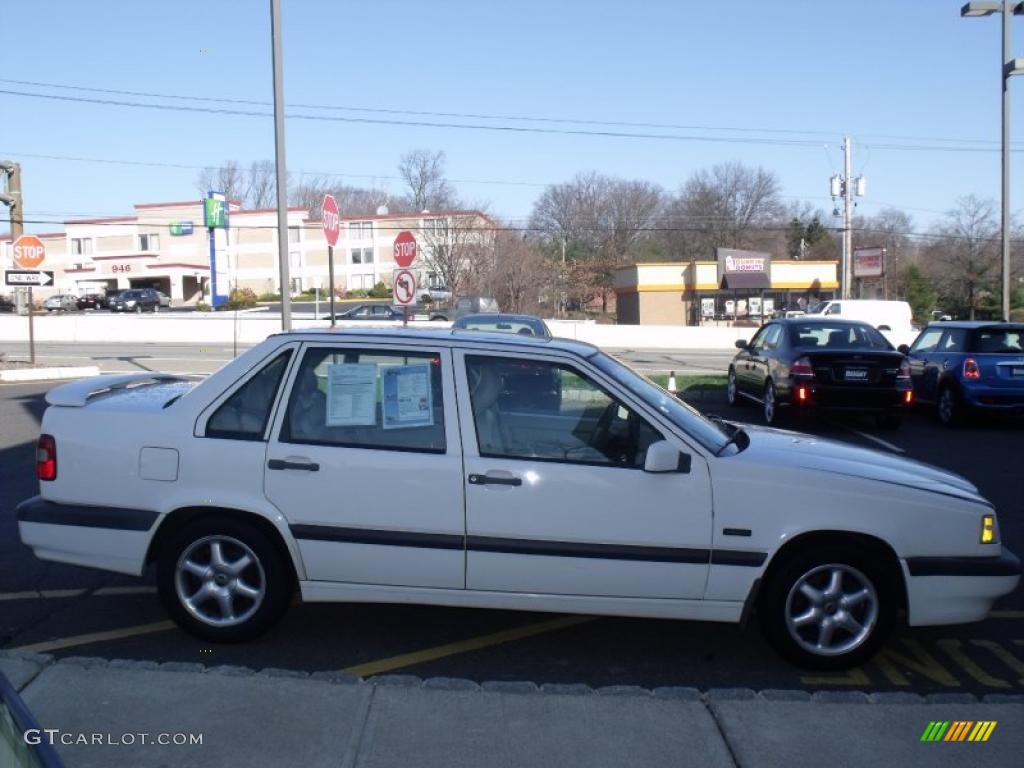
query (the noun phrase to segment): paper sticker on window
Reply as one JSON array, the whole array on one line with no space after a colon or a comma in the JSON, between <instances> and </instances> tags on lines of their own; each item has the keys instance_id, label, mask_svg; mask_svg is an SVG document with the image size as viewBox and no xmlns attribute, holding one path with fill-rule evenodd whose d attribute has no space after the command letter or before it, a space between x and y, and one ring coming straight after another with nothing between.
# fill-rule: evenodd
<instances>
[{"instance_id":1,"label":"paper sticker on window","mask_svg":"<svg viewBox=\"0 0 1024 768\"><path fill-rule=\"evenodd\" d=\"M333 364L328 367L326 426L373 426L376 422L377 364L357 363L355 364Z\"/></svg>"},{"instance_id":2,"label":"paper sticker on window","mask_svg":"<svg viewBox=\"0 0 1024 768\"><path fill-rule=\"evenodd\" d=\"M383 372L383 429L390 429L429 426L434 425L431 379L431 366L427 364L388 367Z\"/></svg>"}]
</instances>

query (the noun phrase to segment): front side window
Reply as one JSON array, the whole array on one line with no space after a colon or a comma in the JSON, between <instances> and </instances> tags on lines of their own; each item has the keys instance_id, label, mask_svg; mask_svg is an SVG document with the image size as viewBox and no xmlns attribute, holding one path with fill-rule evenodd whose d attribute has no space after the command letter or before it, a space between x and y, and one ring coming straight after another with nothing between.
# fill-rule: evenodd
<instances>
[{"instance_id":1,"label":"front side window","mask_svg":"<svg viewBox=\"0 0 1024 768\"><path fill-rule=\"evenodd\" d=\"M939 345L942 352L961 352L965 350L967 337L967 333L966 329L950 329Z\"/></svg>"},{"instance_id":2,"label":"front side window","mask_svg":"<svg viewBox=\"0 0 1024 768\"><path fill-rule=\"evenodd\" d=\"M304 356L293 386L280 437L280 442L343 447L444 453L446 448L440 354L420 352L372 351L321 347L309 349Z\"/></svg>"},{"instance_id":3,"label":"front side window","mask_svg":"<svg viewBox=\"0 0 1024 768\"><path fill-rule=\"evenodd\" d=\"M567 365L523 359L482 356L466 356L466 372L479 451L482 456L532 460L543 460L642 469L649 444L664 438L635 412L617 400L590 379Z\"/></svg>"},{"instance_id":4,"label":"front side window","mask_svg":"<svg viewBox=\"0 0 1024 768\"><path fill-rule=\"evenodd\" d=\"M764 350L774 350L778 348L782 333L782 327L776 324L770 326L764 336Z\"/></svg>"},{"instance_id":5,"label":"front side window","mask_svg":"<svg viewBox=\"0 0 1024 768\"><path fill-rule=\"evenodd\" d=\"M207 423L206 437L228 439L253 440L262 440L269 418L272 406L291 355L291 349L278 356L229 397L214 413Z\"/></svg>"},{"instance_id":6,"label":"front side window","mask_svg":"<svg viewBox=\"0 0 1024 768\"><path fill-rule=\"evenodd\" d=\"M943 328L926 328L914 343L911 350L914 353L927 354L935 351L944 332Z\"/></svg>"}]
</instances>

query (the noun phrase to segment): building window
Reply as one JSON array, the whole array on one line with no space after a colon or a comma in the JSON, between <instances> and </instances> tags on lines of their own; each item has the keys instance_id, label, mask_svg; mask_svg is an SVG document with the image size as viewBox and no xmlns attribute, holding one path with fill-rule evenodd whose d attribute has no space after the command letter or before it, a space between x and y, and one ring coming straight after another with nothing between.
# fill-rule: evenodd
<instances>
[{"instance_id":1,"label":"building window","mask_svg":"<svg viewBox=\"0 0 1024 768\"><path fill-rule=\"evenodd\" d=\"M298 243L300 240L300 227L288 227L288 243Z\"/></svg>"},{"instance_id":2,"label":"building window","mask_svg":"<svg viewBox=\"0 0 1024 768\"><path fill-rule=\"evenodd\" d=\"M351 264L372 264L374 260L373 252L373 248L365 248L363 249L352 249L351 254Z\"/></svg>"},{"instance_id":3,"label":"building window","mask_svg":"<svg viewBox=\"0 0 1024 768\"><path fill-rule=\"evenodd\" d=\"M93 243L92 238L71 238L71 249L73 255L91 255L93 252Z\"/></svg>"},{"instance_id":4,"label":"building window","mask_svg":"<svg viewBox=\"0 0 1024 768\"><path fill-rule=\"evenodd\" d=\"M300 269L302 265L301 260L301 253L298 251L290 251L289 254L289 259L290 269L295 270Z\"/></svg>"},{"instance_id":5,"label":"building window","mask_svg":"<svg viewBox=\"0 0 1024 768\"><path fill-rule=\"evenodd\" d=\"M158 251L160 247L159 244L159 235L155 234L139 234L139 249L142 251Z\"/></svg>"},{"instance_id":6,"label":"building window","mask_svg":"<svg viewBox=\"0 0 1024 768\"><path fill-rule=\"evenodd\" d=\"M348 234L351 239L372 239L373 235L373 223L369 221L364 222L350 222L348 225Z\"/></svg>"},{"instance_id":7,"label":"building window","mask_svg":"<svg viewBox=\"0 0 1024 768\"><path fill-rule=\"evenodd\" d=\"M433 236L445 236L447 233L447 225L445 220L441 218L434 218L432 219L424 219L422 223L422 230L425 234Z\"/></svg>"}]
</instances>

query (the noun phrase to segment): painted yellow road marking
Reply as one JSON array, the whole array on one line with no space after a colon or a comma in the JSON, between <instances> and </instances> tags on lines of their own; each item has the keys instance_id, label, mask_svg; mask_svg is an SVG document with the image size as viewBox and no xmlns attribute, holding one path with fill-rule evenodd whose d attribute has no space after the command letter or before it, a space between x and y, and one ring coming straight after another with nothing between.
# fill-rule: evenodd
<instances>
[{"instance_id":1,"label":"painted yellow road marking","mask_svg":"<svg viewBox=\"0 0 1024 768\"><path fill-rule=\"evenodd\" d=\"M557 619L536 623L510 629L387 658L350 667L343 671L364 677L375 675L418 664L468 652L503 644L517 640L578 625L593 620L591 616L565 616Z\"/></svg>"},{"instance_id":2,"label":"painted yellow road marking","mask_svg":"<svg viewBox=\"0 0 1024 768\"><path fill-rule=\"evenodd\" d=\"M928 652L920 642L909 638L903 638L902 643L913 656L908 656L894 651L889 648L884 648L873 661L881 670L892 685L909 686L911 682L899 670L897 666L911 670L945 687L960 688L960 682Z\"/></svg>"},{"instance_id":3,"label":"painted yellow road marking","mask_svg":"<svg viewBox=\"0 0 1024 768\"><path fill-rule=\"evenodd\" d=\"M973 645L987 649L1016 674L1019 676L1017 681L1019 685L1024 686L1024 664L1019 659L996 642L988 640L977 639L970 641Z\"/></svg>"},{"instance_id":4,"label":"painted yellow road marking","mask_svg":"<svg viewBox=\"0 0 1024 768\"><path fill-rule=\"evenodd\" d=\"M66 638L32 644L9 649L7 650L41 653L112 640L120 639L169 630L175 627L173 622L165 620L158 622L113 630L73 636Z\"/></svg>"},{"instance_id":5,"label":"painted yellow road marking","mask_svg":"<svg viewBox=\"0 0 1024 768\"><path fill-rule=\"evenodd\" d=\"M0 602L30 599L63 599L85 595L89 591L84 589L59 589L55 590L35 590L7 593L0 593ZM135 595L156 594L156 588L148 586L125 586L121 587L108 587L99 589L92 593L92 596L114 596Z\"/></svg>"},{"instance_id":6,"label":"painted yellow road marking","mask_svg":"<svg viewBox=\"0 0 1024 768\"><path fill-rule=\"evenodd\" d=\"M971 659L962 652L962 642L957 639L940 639L935 642L953 661L958 666L979 683L988 687L997 688L1007 688L1011 687L1009 683L1001 679L996 678L990 675Z\"/></svg>"}]
</instances>

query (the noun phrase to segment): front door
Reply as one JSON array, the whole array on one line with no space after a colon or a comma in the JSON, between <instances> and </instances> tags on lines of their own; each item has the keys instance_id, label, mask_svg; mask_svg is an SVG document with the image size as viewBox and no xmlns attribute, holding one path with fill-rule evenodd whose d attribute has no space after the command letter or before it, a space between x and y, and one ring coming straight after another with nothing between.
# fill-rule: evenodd
<instances>
[{"instance_id":1,"label":"front door","mask_svg":"<svg viewBox=\"0 0 1024 768\"><path fill-rule=\"evenodd\" d=\"M911 371L911 375L916 398L929 402L935 399L939 369L934 358L937 354L939 343L943 336L945 328L932 326L925 329L914 342L907 356Z\"/></svg>"},{"instance_id":2,"label":"front door","mask_svg":"<svg viewBox=\"0 0 1024 768\"><path fill-rule=\"evenodd\" d=\"M449 353L442 349L339 343L306 345L290 384L287 407L280 409L267 451L264 492L286 518L300 549L309 580L418 587L464 588L464 511L462 464Z\"/></svg>"},{"instance_id":3,"label":"front door","mask_svg":"<svg viewBox=\"0 0 1024 768\"><path fill-rule=\"evenodd\" d=\"M705 461L673 436L666 435L598 381L600 375L571 363L541 357L455 352L455 362L465 459L467 531L467 589L550 594L661 598L701 598L707 577L712 519L709 475ZM692 456L689 473L650 474L642 469L648 445L665 437Z\"/></svg>"}]
</instances>

